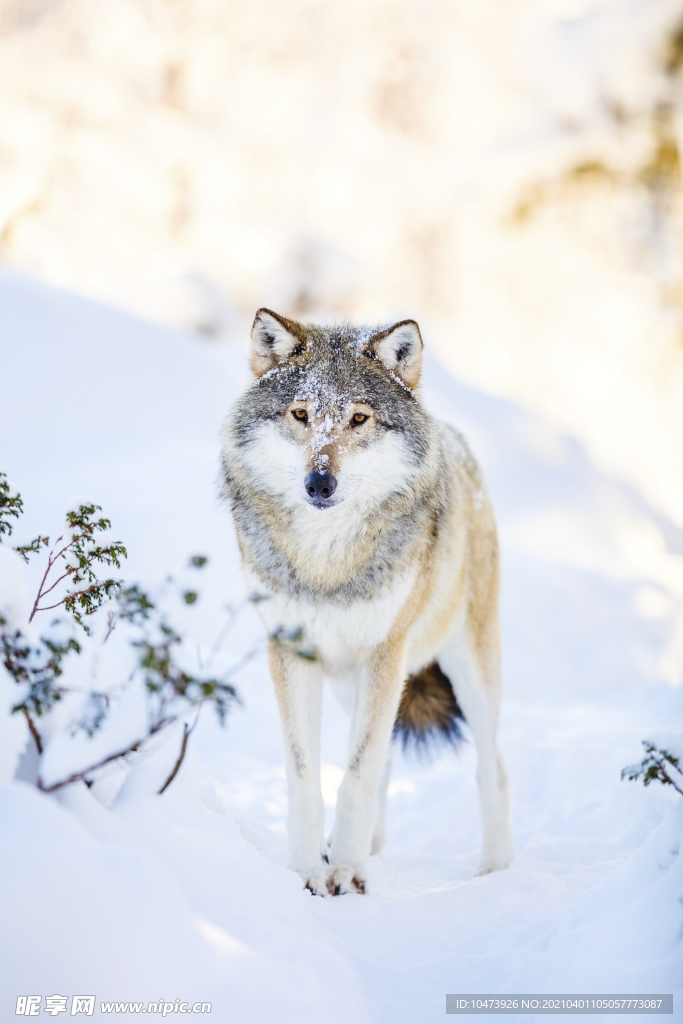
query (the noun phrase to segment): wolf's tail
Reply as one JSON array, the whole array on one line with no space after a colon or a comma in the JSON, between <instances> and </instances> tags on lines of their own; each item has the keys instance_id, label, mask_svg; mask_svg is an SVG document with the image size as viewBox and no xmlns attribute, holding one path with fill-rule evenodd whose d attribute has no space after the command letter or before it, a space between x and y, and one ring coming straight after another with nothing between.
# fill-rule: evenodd
<instances>
[{"instance_id":1,"label":"wolf's tail","mask_svg":"<svg viewBox=\"0 0 683 1024\"><path fill-rule=\"evenodd\" d=\"M465 720L449 679L435 660L416 674L408 677L401 700L394 728L394 737L401 740L404 750L413 742L417 748L425 748L430 740L442 737L455 746L463 736L460 723Z\"/></svg>"}]
</instances>

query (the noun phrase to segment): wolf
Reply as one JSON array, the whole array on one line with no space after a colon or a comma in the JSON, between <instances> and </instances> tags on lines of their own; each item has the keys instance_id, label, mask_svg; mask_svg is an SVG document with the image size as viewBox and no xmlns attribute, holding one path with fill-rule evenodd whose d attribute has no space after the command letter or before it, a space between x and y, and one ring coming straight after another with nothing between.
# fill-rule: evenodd
<instances>
[{"instance_id":1,"label":"wolf","mask_svg":"<svg viewBox=\"0 0 683 1024\"><path fill-rule=\"evenodd\" d=\"M478 874L506 868L513 856L508 777L497 744L501 678L498 614L499 558L495 519L483 476L463 437L453 427L434 421L421 402L419 386L424 343L417 322L409 319L373 330L346 323L329 326L301 323L264 308L257 311L251 333L251 367L254 379L227 417L222 436L222 487L231 507L248 586L262 598L257 606L270 635L268 659L283 728L288 789L288 867L300 875L305 888L318 895L368 892L368 854L382 849L392 733L424 741L437 731L454 740L464 715L476 745L483 838ZM339 791L334 828L326 842L320 778L321 699L324 676L350 719L348 763ZM303 631L309 655L281 638Z\"/></svg>"}]
</instances>

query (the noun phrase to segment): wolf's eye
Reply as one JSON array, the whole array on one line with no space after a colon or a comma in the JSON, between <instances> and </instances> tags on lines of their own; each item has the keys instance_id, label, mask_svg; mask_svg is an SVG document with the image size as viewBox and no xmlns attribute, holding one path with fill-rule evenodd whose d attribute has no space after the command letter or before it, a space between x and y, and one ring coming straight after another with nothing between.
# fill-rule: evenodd
<instances>
[{"instance_id":1,"label":"wolf's eye","mask_svg":"<svg viewBox=\"0 0 683 1024\"><path fill-rule=\"evenodd\" d=\"M351 423L352 426L356 426L361 424L365 422L369 417L365 414L357 412L352 416Z\"/></svg>"},{"instance_id":2,"label":"wolf's eye","mask_svg":"<svg viewBox=\"0 0 683 1024\"><path fill-rule=\"evenodd\" d=\"M293 417L298 421L303 423L307 423L307 413L305 409L296 409L292 411Z\"/></svg>"}]
</instances>

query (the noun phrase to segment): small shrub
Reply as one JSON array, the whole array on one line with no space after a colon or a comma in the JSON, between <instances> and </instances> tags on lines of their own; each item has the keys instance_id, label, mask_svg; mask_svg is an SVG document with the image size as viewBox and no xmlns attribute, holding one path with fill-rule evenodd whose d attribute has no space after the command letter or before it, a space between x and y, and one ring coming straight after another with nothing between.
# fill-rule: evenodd
<instances>
[{"instance_id":1,"label":"small shrub","mask_svg":"<svg viewBox=\"0 0 683 1024\"><path fill-rule=\"evenodd\" d=\"M46 563L27 623L11 622L0 612L0 652L5 668L19 686L21 695L10 710L24 715L40 756L44 750L40 722L69 691L61 682L66 657L82 655L87 643L97 643L86 620L106 605L107 627L100 646L106 644L116 626L125 623L137 657L133 676L121 683L140 683L145 689L149 709L147 730L120 750L47 786L38 775L38 786L49 793L78 780L90 781L101 767L144 747L151 738L196 709L194 724L203 705L212 704L222 725L232 704L239 699L230 679L189 672L179 661L178 652L183 640L143 589L114 578L100 578L98 571L101 566L119 568L128 554L122 542L105 539L111 525L96 504L84 503L66 512L67 528L50 547L49 536L41 536L13 548L26 562L48 549ZM72 724L72 732L82 729L91 737L102 727L116 698L116 685L93 690L87 695L82 719ZM23 509L23 501L4 475L0 473L0 534L9 537ZM53 619L46 630L39 632L31 625L36 615L62 608L67 618ZM185 723L182 748L172 774L162 789L167 788L180 767L192 728ZM194 556L189 564L197 571L207 565L207 556ZM199 597L195 590L179 594L180 600L191 604ZM74 634L74 626L82 631L81 638Z\"/></svg>"},{"instance_id":2,"label":"small shrub","mask_svg":"<svg viewBox=\"0 0 683 1024\"><path fill-rule=\"evenodd\" d=\"M124 629L129 650L133 653L133 667L124 678L101 684L94 676L78 719L69 725L71 736L81 730L91 737L104 726L114 704L130 686L142 686L148 711L146 729L119 749L47 785L38 772L37 786L48 793L81 780L90 785L102 768L146 747L152 738L182 720L183 736L175 766L159 792L164 792L175 778L184 758L189 738L205 705L212 706L222 726L230 710L240 700L232 680L248 661L264 652L266 641L255 644L243 657L220 674L208 675L208 664L197 671L189 670L182 635L175 629L155 600L141 587L110 576L100 578L98 569L119 569L128 552L121 542L107 539L111 524L94 503L84 502L66 512L66 529L51 546L49 537L41 535L13 548L26 562L46 554L46 562L27 622L10 621L0 607L0 655L8 673L18 685L18 698L10 711L24 715L42 765L44 747L40 723L71 690L63 681L65 659L95 652L92 665L99 665L99 655L116 629ZM0 472L0 541L10 536L23 510L22 497ZM269 637L271 642L290 645L302 659L316 660L316 651L302 645L303 630L277 628ZM169 577L166 590L171 588L178 607L195 605L201 595L195 586L179 589ZM207 659L210 665L243 607L244 603L228 611L228 618ZM38 632L33 619L61 608L66 617L52 618L47 629ZM199 573L209 563L206 555L193 555L188 568ZM100 627L105 614L104 627L96 637L87 619L98 619ZM267 599L255 593L246 601L254 603Z\"/></svg>"},{"instance_id":3,"label":"small shrub","mask_svg":"<svg viewBox=\"0 0 683 1024\"><path fill-rule=\"evenodd\" d=\"M683 795L683 769L681 765L681 757L667 749L666 746L674 747L674 743L662 739L656 742L644 740L645 756L639 764L632 765L622 769L621 778L633 781L641 780L646 788L653 782L672 786L679 794ZM679 746L681 741L676 741L675 745Z\"/></svg>"}]
</instances>

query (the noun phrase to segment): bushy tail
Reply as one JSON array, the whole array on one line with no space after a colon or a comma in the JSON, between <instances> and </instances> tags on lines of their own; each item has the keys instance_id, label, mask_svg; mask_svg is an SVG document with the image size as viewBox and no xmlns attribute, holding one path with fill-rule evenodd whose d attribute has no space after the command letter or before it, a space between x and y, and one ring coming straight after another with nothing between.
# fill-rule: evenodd
<instances>
[{"instance_id":1,"label":"bushy tail","mask_svg":"<svg viewBox=\"0 0 683 1024\"><path fill-rule=\"evenodd\" d=\"M461 723L465 718L458 704L450 680L441 669L436 660L416 674L407 677L394 728L394 737L400 739L405 750L412 741L419 750L425 748L431 740L442 737L455 746L462 737Z\"/></svg>"}]
</instances>

